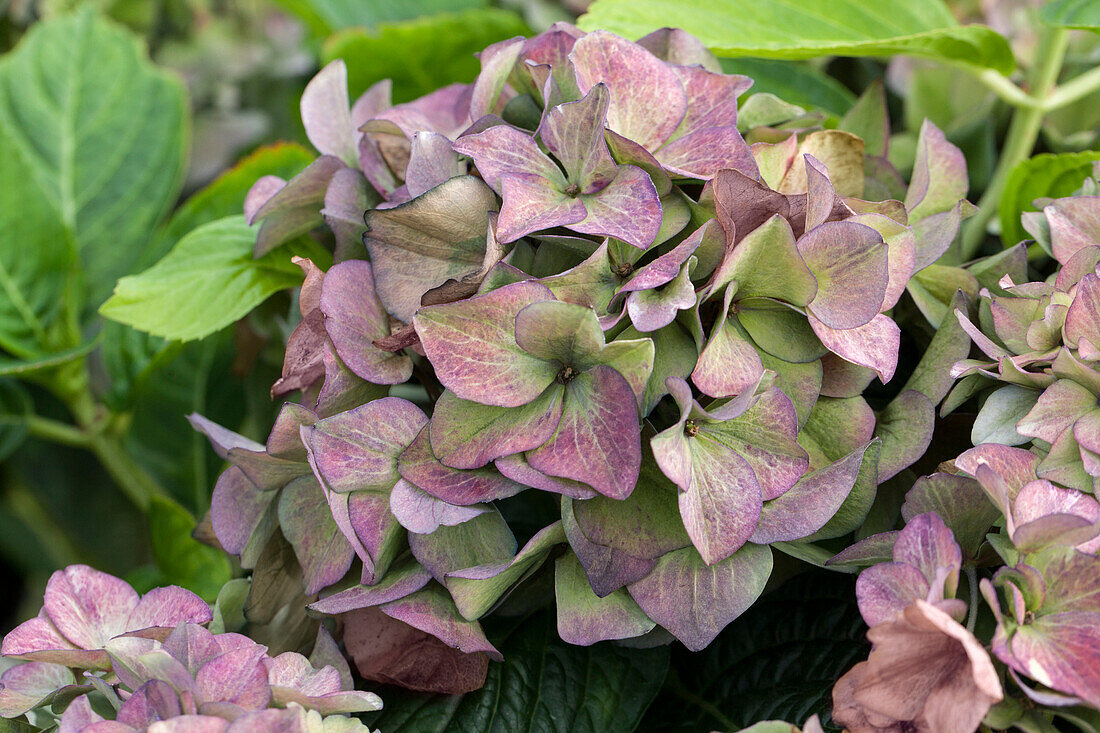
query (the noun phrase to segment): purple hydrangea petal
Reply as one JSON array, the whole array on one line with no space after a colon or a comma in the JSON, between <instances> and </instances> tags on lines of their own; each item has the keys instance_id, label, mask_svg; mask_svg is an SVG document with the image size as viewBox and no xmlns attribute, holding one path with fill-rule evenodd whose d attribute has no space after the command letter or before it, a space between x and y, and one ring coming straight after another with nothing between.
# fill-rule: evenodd
<instances>
[{"instance_id":1,"label":"purple hydrangea petal","mask_svg":"<svg viewBox=\"0 0 1100 733\"><path fill-rule=\"evenodd\" d=\"M443 135L428 131L415 132L412 142L409 162L405 172L405 185L411 198L415 198L450 179L467 173L467 166L453 149L451 141Z\"/></svg>"},{"instance_id":2,"label":"purple hydrangea petal","mask_svg":"<svg viewBox=\"0 0 1100 733\"><path fill-rule=\"evenodd\" d=\"M1034 406L1016 425L1017 432L1024 435L1041 439L1050 443L1055 442L1062 432L1071 427L1080 417L1097 408L1097 396L1071 379L1059 379L1042 392Z\"/></svg>"},{"instance_id":3,"label":"purple hydrangea petal","mask_svg":"<svg viewBox=\"0 0 1100 733\"><path fill-rule=\"evenodd\" d=\"M925 600L929 590L929 582L917 568L910 564L899 562L877 564L863 571L857 580L856 591L859 610L865 622L871 626L891 620L916 600Z\"/></svg>"},{"instance_id":4,"label":"purple hydrangea petal","mask_svg":"<svg viewBox=\"0 0 1100 733\"><path fill-rule=\"evenodd\" d=\"M758 382L764 368L759 354L747 334L734 317L728 315L729 305L735 293L734 284L727 287L723 302L723 309L713 327L710 338L700 354L697 364L691 375L691 381L705 394L716 398L735 396Z\"/></svg>"},{"instance_id":5,"label":"purple hydrangea petal","mask_svg":"<svg viewBox=\"0 0 1100 733\"><path fill-rule=\"evenodd\" d=\"M818 289L808 308L818 319L833 329L852 329L866 324L880 312L889 280L888 249L877 231L864 225L845 222L828 222L808 231L798 242L798 251L817 280Z\"/></svg>"},{"instance_id":6,"label":"purple hydrangea petal","mask_svg":"<svg viewBox=\"0 0 1100 733\"><path fill-rule=\"evenodd\" d=\"M409 533L409 545L413 555L422 566L431 572L436 580L443 584L446 575L454 571L493 563L506 562L513 557L516 551L516 541L510 529L498 510L492 509L456 526L441 526L431 534Z\"/></svg>"},{"instance_id":7,"label":"purple hydrangea petal","mask_svg":"<svg viewBox=\"0 0 1100 733\"><path fill-rule=\"evenodd\" d=\"M259 258L284 242L308 232L322 223L321 211L328 186L336 172L346 167L340 159L331 155L322 155L263 202L261 206L255 208L249 224L262 221L253 254ZM257 192L256 197L266 194L272 188L269 181ZM253 203L246 208L254 208Z\"/></svg>"},{"instance_id":8,"label":"purple hydrangea petal","mask_svg":"<svg viewBox=\"0 0 1100 733\"><path fill-rule=\"evenodd\" d=\"M682 135L667 143L655 152L655 157L668 172L678 176L706 180L712 179L721 170L738 170L750 176L759 175L755 159L750 148L734 125L693 130Z\"/></svg>"},{"instance_id":9,"label":"purple hydrangea petal","mask_svg":"<svg viewBox=\"0 0 1100 733\"><path fill-rule=\"evenodd\" d=\"M542 152L534 138L529 134L507 125L497 125L477 134L464 136L455 141L453 148L457 152L472 158L486 183L505 198L501 177L508 174L524 174L542 179L562 191L567 184L560 170L551 159Z\"/></svg>"},{"instance_id":10,"label":"purple hydrangea petal","mask_svg":"<svg viewBox=\"0 0 1100 733\"><path fill-rule=\"evenodd\" d=\"M502 475L522 485L559 494L576 499L589 499L600 495L585 483L548 475L531 467L523 453L517 453L494 460L494 465Z\"/></svg>"},{"instance_id":11,"label":"purple hydrangea petal","mask_svg":"<svg viewBox=\"0 0 1100 733\"><path fill-rule=\"evenodd\" d=\"M313 476L297 479L286 486L280 495L278 511L280 527L293 548L302 568L306 594L311 596L321 589L341 579L351 566L355 553L334 520L323 491L317 480Z\"/></svg>"},{"instance_id":12,"label":"purple hydrangea petal","mask_svg":"<svg viewBox=\"0 0 1100 733\"><path fill-rule=\"evenodd\" d=\"M527 461L535 469L551 475L586 483L604 495L620 499L628 497L636 482L641 461L640 432L635 393L629 382L617 371L608 366L597 365L574 377L566 385L561 418L556 431L546 444L527 453Z\"/></svg>"},{"instance_id":13,"label":"purple hydrangea petal","mask_svg":"<svg viewBox=\"0 0 1100 733\"><path fill-rule=\"evenodd\" d=\"M617 167L608 150L604 137L604 124L610 99L607 87L602 83L594 85L581 100L560 105L548 111L539 127L538 134L540 139L552 155L560 161L568 179L580 188L580 193L587 194L596 192L607 186L616 177Z\"/></svg>"},{"instance_id":14,"label":"purple hydrangea petal","mask_svg":"<svg viewBox=\"0 0 1100 733\"><path fill-rule=\"evenodd\" d=\"M44 662L28 662L7 669L0 678L0 716L7 718L15 718L36 707L49 696L66 686L75 685L76 680L70 669L63 665Z\"/></svg>"},{"instance_id":15,"label":"purple hydrangea petal","mask_svg":"<svg viewBox=\"0 0 1100 733\"><path fill-rule=\"evenodd\" d=\"M580 196L588 216L577 222L561 222L577 232L615 237L640 249L646 249L654 242L660 230L662 221L662 208L656 189L648 174L640 168L630 165L621 165L614 179L605 187L596 193Z\"/></svg>"},{"instance_id":16,"label":"purple hydrangea petal","mask_svg":"<svg viewBox=\"0 0 1100 733\"><path fill-rule=\"evenodd\" d=\"M184 714L178 694L167 682L157 679L149 681L133 692L118 711L116 721L141 730L158 721L168 720Z\"/></svg>"},{"instance_id":17,"label":"purple hydrangea petal","mask_svg":"<svg viewBox=\"0 0 1100 733\"><path fill-rule=\"evenodd\" d=\"M837 355L858 365L873 369L884 384L892 378L897 366L898 354L900 346L900 329L892 319L885 315L879 314L863 325L855 328L839 330L831 328L814 317L811 313L808 319L813 330L824 346Z\"/></svg>"},{"instance_id":18,"label":"purple hydrangea petal","mask_svg":"<svg viewBox=\"0 0 1100 733\"><path fill-rule=\"evenodd\" d=\"M423 308L416 315L415 324L423 346L442 384L463 399L505 407L518 407L538 397L557 375L558 368L545 360L533 357L516 344L515 319L520 310L532 303L554 299L549 290L536 282L519 282L461 302Z\"/></svg>"},{"instance_id":19,"label":"purple hydrangea petal","mask_svg":"<svg viewBox=\"0 0 1100 733\"><path fill-rule=\"evenodd\" d=\"M431 585L402 599L382 605L381 610L389 616L434 636L450 646L467 653L484 652L491 658L500 662L502 655L486 638L479 624L462 618L444 589L437 585Z\"/></svg>"},{"instance_id":20,"label":"purple hydrangea petal","mask_svg":"<svg viewBox=\"0 0 1100 733\"><path fill-rule=\"evenodd\" d=\"M401 525L410 531L427 535L442 526L451 526L468 521L490 509L487 504L474 504L462 506L450 504L435 497L401 478L390 493L390 511Z\"/></svg>"},{"instance_id":21,"label":"purple hydrangea petal","mask_svg":"<svg viewBox=\"0 0 1100 733\"><path fill-rule=\"evenodd\" d=\"M311 610L326 614L335 615L361 608L375 606L402 598L424 587L432 578L431 574L415 561L410 561L390 569L376 585L358 585L328 596L309 605Z\"/></svg>"},{"instance_id":22,"label":"purple hydrangea petal","mask_svg":"<svg viewBox=\"0 0 1100 733\"><path fill-rule=\"evenodd\" d=\"M333 491L344 492L359 490L388 491L398 479L398 458L428 422L422 411L412 403L397 397L387 397L319 421L311 428L307 428L311 450L319 478Z\"/></svg>"},{"instance_id":23,"label":"purple hydrangea petal","mask_svg":"<svg viewBox=\"0 0 1100 733\"><path fill-rule=\"evenodd\" d=\"M242 565L247 568L254 566L258 546L266 544L267 537L276 524L272 504L277 492L259 490L236 466L232 466L219 476L213 492L211 514L213 531L225 551L241 557Z\"/></svg>"},{"instance_id":24,"label":"purple hydrangea petal","mask_svg":"<svg viewBox=\"0 0 1100 733\"><path fill-rule=\"evenodd\" d=\"M706 647L720 631L752 605L761 593L772 569L771 549L747 543L735 554L715 565L707 565L693 547L665 554L650 574L629 586L628 590L645 614L669 631L691 651L698 651Z\"/></svg>"},{"instance_id":25,"label":"purple hydrangea petal","mask_svg":"<svg viewBox=\"0 0 1100 733\"><path fill-rule=\"evenodd\" d=\"M574 502L566 498L562 503L562 518L563 528L570 546L580 561L594 593L601 598L630 583L645 577L656 566L656 558L648 557L637 557L619 549L594 542L589 539L577 523L573 513ZM685 534L685 543L690 543Z\"/></svg>"},{"instance_id":26,"label":"purple hydrangea petal","mask_svg":"<svg viewBox=\"0 0 1100 733\"><path fill-rule=\"evenodd\" d=\"M595 31L577 40L570 55L581 91L585 93L601 82L609 88L611 98L606 127L654 152L680 125L688 110L688 99L682 82L672 67L658 59L640 46L606 31ZM654 105L656 99L662 100L662 104Z\"/></svg>"},{"instance_id":27,"label":"purple hydrangea petal","mask_svg":"<svg viewBox=\"0 0 1100 733\"><path fill-rule=\"evenodd\" d=\"M625 589L619 589L601 598L594 593L582 566L574 554L568 553L555 560L555 594L557 610L557 626L560 637L568 643L586 646L602 641L637 637L653 629L655 625L645 614Z\"/></svg>"},{"instance_id":28,"label":"purple hydrangea petal","mask_svg":"<svg viewBox=\"0 0 1100 733\"><path fill-rule=\"evenodd\" d=\"M125 581L85 565L71 565L52 574L46 588L43 607L50 620L65 637L78 646L87 649L99 649L108 640L131 629L126 628L128 618L139 602L139 595Z\"/></svg>"},{"instance_id":29,"label":"purple hydrangea petal","mask_svg":"<svg viewBox=\"0 0 1100 733\"><path fill-rule=\"evenodd\" d=\"M431 427L423 429L414 441L400 456L398 468L402 478L420 490L438 499L453 505L465 506L512 496L522 490L523 486L502 476L491 469L460 470L446 466L435 456L430 439ZM433 421L440 416L437 402L437 409ZM423 533L427 530L412 530Z\"/></svg>"},{"instance_id":30,"label":"purple hydrangea petal","mask_svg":"<svg viewBox=\"0 0 1100 733\"><path fill-rule=\"evenodd\" d=\"M478 469L497 458L537 448L552 437L561 419L564 389L561 385L551 384L538 396L527 404L516 407L496 407L461 399L448 390L437 401L429 430L430 438L429 448L444 467L450 466L456 469ZM508 491L512 487L495 481L486 486L476 482L467 489L501 490ZM462 485L439 489L457 501ZM419 466L429 466L414 452L408 457ZM435 486L420 486L431 493ZM421 476L421 481L427 482L427 476ZM417 484L416 477L409 479Z\"/></svg>"},{"instance_id":31,"label":"purple hydrangea petal","mask_svg":"<svg viewBox=\"0 0 1100 733\"><path fill-rule=\"evenodd\" d=\"M503 174L501 179L502 203L498 224L497 235L502 242L512 242L530 233L559 226L566 226L577 230L577 224L585 219L588 214L583 201L563 193L565 185L535 174L518 172Z\"/></svg>"},{"instance_id":32,"label":"purple hydrangea petal","mask_svg":"<svg viewBox=\"0 0 1100 733\"><path fill-rule=\"evenodd\" d=\"M713 291L736 280L736 297L740 299L753 296L777 298L797 306L806 306L814 300L818 290L817 280L804 261L796 245L795 237L787 220L778 215L774 215L750 231L740 233L740 242L729 253L712 276L709 286Z\"/></svg>"},{"instance_id":33,"label":"purple hydrangea petal","mask_svg":"<svg viewBox=\"0 0 1100 733\"><path fill-rule=\"evenodd\" d=\"M412 363L409 357L381 350L373 345L373 341L390 335L388 316L374 290L374 278L371 264L363 260L351 260L334 265L325 275L320 303L320 308L325 317L325 329L340 359L357 375L368 381L379 384L397 384L408 380L412 372Z\"/></svg>"},{"instance_id":34,"label":"purple hydrangea petal","mask_svg":"<svg viewBox=\"0 0 1100 733\"><path fill-rule=\"evenodd\" d=\"M301 115L307 138L320 153L337 157L351 167L358 163L356 136L351 120L347 81L347 68L344 60L338 59L331 62L315 75L306 86L301 98Z\"/></svg>"},{"instance_id":35,"label":"purple hydrangea petal","mask_svg":"<svg viewBox=\"0 0 1100 733\"><path fill-rule=\"evenodd\" d=\"M189 590L176 586L154 588L145 594L131 612L126 622L127 631L135 631L153 627L176 627L179 623L204 624L212 620L212 613L208 604Z\"/></svg>"},{"instance_id":36,"label":"purple hydrangea petal","mask_svg":"<svg viewBox=\"0 0 1100 733\"><path fill-rule=\"evenodd\" d=\"M265 649L257 644L255 647L238 649L224 653L204 665L195 675L195 683L204 702L227 702L248 710L259 710L267 707L271 699L271 691L268 681L267 671L262 661L265 655Z\"/></svg>"}]
</instances>

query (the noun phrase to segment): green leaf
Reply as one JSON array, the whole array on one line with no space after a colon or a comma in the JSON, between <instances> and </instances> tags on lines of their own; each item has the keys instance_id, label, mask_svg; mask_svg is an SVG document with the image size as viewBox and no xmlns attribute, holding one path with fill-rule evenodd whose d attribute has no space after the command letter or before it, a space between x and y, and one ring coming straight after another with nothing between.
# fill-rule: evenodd
<instances>
[{"instance_id":1,"label":"green leaf","mask_svg":"<svg viewBox=\"0 0 1100 733\"><path fill-rule=\"evenodd\" d=\"M1100 4L1093 0L1053 0L1043 6L1040 12L1041 21L1051 25L1079 29L1100 29Z\"/></svg>"},{"instance_id":2,"label":"green leaf","mask_svg":"<svg viewBox=\"0 0 1100 733\"><path fill-rule=\"evenodd\" d=\"M404 22L380 25L374 32L356 28L338 33L325 42L322 53L325 64L338 57L346 60L349 71L349 88L353 100L379 79L393 79L394 103L409 101L451 83L473 81L481 69L475 54L495 42L519 35L527 35L531 32L520 17L511 11L485 8L457 13L445 13Z\"/></svg>"},{"instance_id":3,"label":"green leaf","mask_svg":"<svg viewBox=\"0 0 1100 733\"><path fill-rule=\"evenodd\" d=\"M839 117L845 115L857 98L845 86L823 72L804 63L788 61L752 58L720 59L724 73L747 75L755 81L748 94L765 92L770 93L785 101L802 107L819 108Z\"/></svg>"},{"instance_id":4,"label":"green leaf","mask_svg":"<svg viewBox=\"0 0 1100 733\"><path fill-rule=\"evenodd\" d=\"M168 583L181 586L193 591L209 603L215 602L222 587L232 578L230 563L225 553L194 540L191 534L197 523L186 509L170 499L153 496L148 513L153 555L158 567Z\"/></svg>"},{"instance_id":5,"label":"green leaf","mask_svg":"<svg viewBox=\"0 0 1100 733\"><path fill-rule=\"evenodd\" d=\"M960 26L941 0L834 0L828 3L808 0L597 0L578 22L583 30L605 29L633 39L664 26L678 27L698 37L718 55L797 59L828 55L857 56L883 56L902 54L950 60L992 68L1006 74L1014 70L1014 58L1006 40L986 26Z\"/></svg>"},{"instance_id":6,"label":"green leaf","mask_svg":"<svg viewBox=\"0 0 1100 733\"><path fill-rule=\"evenodd\" d=\"M140 274L123 278L119 281L114 294L100 309L101 315L155 335L183 341L197 339L217 331L241 318L275 292L297 286L303 277L285 251L275 251L259 259L252 258L255 235L241 216L231 216L203 225L183 238L164 259Z\"/></svg>"},{"instance_id":7,"label":"green leaf","mask_svg":"<svg viewBox=\"0 0 1100 733\"><path fill-rule=\"evenodd\" d=\"M1085 178L1090 175L1094 161L1100 160L1100 151L1089 150L1076 153L1040 154L1018 164L1012 171L1006 183L999 206L1002 242L1006 248L1030 237L1021 225L1021 213L1039 210L1031 203L1036 199L1045 197L1056 198L1068 196L1080 187Z\"/></svg>"},{"instance_id":8,"label":"green leaf","mask_svg":"<svg viewBox=\"0 0 1100 733\"><path fill-rule=\"evenodd\" d=\"M211 183L190 197L159 230L142 256L139 267L145 269L163 257L187 233L206 223L241 212L246 194L255 181L264 175L274 175L289 179L306 167L316 157L303 147L294 143L278 143L258 150L242 160ZM111 381L108 399L113 407L123 407L131 400L133 389L155 372L173 360L179 353L178 346L150 334L138 331L118 322L107 322L102 333L102 357Z\"/></svg>"},{"instance_id":9,"label":"green leaf","mask_svg":"<svg viewBox=\"0 0 1100 733\"><path fill-rule=\"evenodd\" d=\"M36 25L0 66L0 136L4 166L26 174L20 184L28 192L4 195L39 199L32 203L34 216L42 216L48 206L56 222L40 231L30 230L18 245L21 252L57 246L49 240L56 237L78 252L84 267L82 277L90 306L101 303L118 277L132 271L152 229L174 203L183 178L188 142L186 93L179 78L150 64L139 39L87 9ZM0 231L10 228L12 219L25 216L23 209L0 199Z\"/></svg>"},{"instance_id":10,"label":"green leaf","mask_svg":"<svg viewBox=\"0 0 1100 733\"><path fill-rule=\"evenodd\" d=\"M0 380L0 464L13 453L27 436L26 418L32 413L32 403L29 395L18 382L6 380Z\"/></svg>"},{"instance_id":11,"label":"green leaf","mask_svg":"<svg viewBox=\"0 0 1100 733\"><path fill-rule=\"evenodd\" d=\"M827 724L831 690L837 678L868 652L863 638L866 628L855 605L854 578L833 574L811 574L795 578L769 594L723 631L705 651L694 655L676 647L667 692L654 702L640 729L676 733L716 730L735 731L761 720L787 720L801 723L816 712Z\"/></svg>"},{"instance_id":12,"label":"green leaf","mask_svg":"<svg viewBox=\"0 0 1100 733\"><path fill-rule=\"evenodd\" d=\"M488 0L403 0L397 3L390 0L276 0L279 4L305 21L317 36L325 37L337 30L358 26L371 28L380 24L414 19L421 16L486 7Z\"/></svg>"},{"instance_id":13,"label":"green leaf","mask_svg":"<svg viewBox=\"0 0 1100 733\"><path fill-rule=\"evenodd\" d=\"M384 711L370 721L371 728L408 733L441 733L445 731L476 731L480 733L510 733L517 730L545 733L626 733L634 730L664 680L668 661L668 647L642 650L626 648L606 642L587 647L570 646L559 639L551 613L543 613L525 620L502 638L490 635L504 656L504 663L491 663L484 688L461 696L431 696L395 690L386 696Z\"/></svg>"},{"instance_id":14,"label":"green leaf","mask_svg":"<svg viewBox=\"0 0 1100 733\"><path fill-rule=\"evenodd\" d=\"M97 341L91 341L79 346L59 352L52 353L48 355L25 360L5 358L0 354L0 377L26 375L41 370L61 365L85 355L94 349Z\"/></svg>"}]
</instances>

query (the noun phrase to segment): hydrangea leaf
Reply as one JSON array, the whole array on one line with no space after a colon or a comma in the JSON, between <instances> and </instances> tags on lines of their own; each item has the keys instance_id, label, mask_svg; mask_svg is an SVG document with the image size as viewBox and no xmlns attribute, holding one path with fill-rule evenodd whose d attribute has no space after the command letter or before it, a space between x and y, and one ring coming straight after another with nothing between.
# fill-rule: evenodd
<instances>
[{"instance_id":1,"label":"hydrangea leaf","mask_svg":"<svg viewBox=\"0 0 1100 733\"><path fill-rule=\"evenodd\" d=\"M596 365L571 379L566 385L561 418L556 431L547 443L527 454L527 461L534 468L549 474L587 483L606 496L621 499L629 495L636 482L641 461L640 431L635 392L630 383L616 370L604 365Z\"/></svg>"},{"instance_id":2,"label":"hydrangea leaf","mask_svg":"<svg viewBox=\"0 0 1100 733\"><path fill-rule=\"evenodd\" d=\"M772 556L769 548L747 543L736 553L719 563L708 566L692 546L662 555L652 573L627 587L630 593L646 615L668 630L690 650L698 651L706 647L720 631L752 605L761 593L772 569Z\"/></svg>"},{"instance_id":3,"label":"hydrangea leaf","mask_svg":"<svg viewBox=\"0 0 1100 733\"><path fill-rule=\"evenodd\" d=\"M607 640L632 638L643 635L655 627L655 622L649 619L625 589L619 589L601 598L594 593L582 566L574 554L568 553L555 560L555 594L557 609L557 626L559 636L568 643L584 646Z\"/></svg>"},{"instance_id":4,"label":"hydrangea leaf","mask_svg":"<svg viewBox=\"0 0 1100 733\"><path fill-rule=\"evenodd\" d=\"M554 299L548 288L533 282L520 282L456 303L423 308L416 314L415 325L423 346L441 382L459 397L484 404L517 408L537 398L557 375L558 367L543 359L531 355L516 343L515 324L518 313L529 304Z\"/></svg>"},{"instance_id":5,"label":"hydrangea leaf","mask_svg":"<svg viewBox=\"0 0 1100 733\"><path fill-rule=\"evenodd\" d=\"M398 471L398 457L427 423L427 419L416 405L400 398L390 397L374 401L340 414L319 421L310 428L306 428L315 465L319 476L330 489L337 492L363 490L388 491L400 477Z\"/></svg>"},{"instance_id":6,"label":"hydrangea leaf","mask_svg":"<svg viewBox=\"0 0 1100 733\"><path fill-rule=\"evenodd\" d=\"M459 176L450 179L413 200L389 209L369 211L366 216L367 232L364 239L374 270L376 291L387 311L402 322L410 323L424 293L452 279L460 280L469 273L478 271L483 263L490 211L496 211L496 200L491 189L473 176Z\"/></svg>"},{"instance_id":7,"label":"hydrangea leaf","mask_svg":"<svg viewBox=\"0 0 1100 733\"><path fill-rule=\"evenodd\" d=\"M509 562L494 563L457 570L448 573L445 578L445 584L463 617L470 620L476 619L487 613L511 588L538 569L556 545L566 543L566 538L560 522L556 522L536 533Z\"/></svg>"},{"instance_id":8,"label":"hydrangea leaf","mask_svg":"<svg viewBox=\"0 0 1100 733\"><path fill-rule=\"evenodd\" d=\"M275 255L254 259L251 254L254 235L240 216L231 216L203 225L182 238L168 255L148 270L119 280L114 293L100 308L103 316L149 333L171 339L186 341L203 337L237 321L274 293L300 284L303 275L294 264Z\"/></svg>"},{"instance_id":9,"label":"hydrangea leaf","mask_svg":"<svg viewBox=\"0 0 1100 733\"><path fill-rule=\"evenodd\" d=\"M1018 433L1016 426L1035 406L1040 393L1034 390L1010 384L1000 388L989 395L976 417L972 431L972 442L976 445L983 443L998 443L1006 445L1019 445L1028 442L1028 438Z\"/></svg>"},{"instance_id":10,"label":"hydrangea leaf","mask_svg":"<svg viewBox=\"0 0 1100 733\"><path fill-rule=\"evenodd\" d=\"M448 390L438 399L430 430L431 449L444 465L462 469L478 469L494 459L535 448L546 443L553 435L561 420L565 390L561 385L551 383L541 394L527 404L516 407L496 407L461 399Z\"/></svg>"}]
</instances>

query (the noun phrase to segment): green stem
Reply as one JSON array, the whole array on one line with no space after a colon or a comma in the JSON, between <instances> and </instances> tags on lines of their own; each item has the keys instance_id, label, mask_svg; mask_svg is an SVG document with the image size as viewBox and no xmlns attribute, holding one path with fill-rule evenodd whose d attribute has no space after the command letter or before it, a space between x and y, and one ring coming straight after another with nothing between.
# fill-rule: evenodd
<instances>
[{"instance_id":1,"label":"green stem","mask_svg":"<svg viewBox=\"0 0 1100 733\"><path fill-rule=\"evenodd\" d=\"M34 415L25 417L25 423L30 434L34 437L71 447L88 448L90 443L87 433L72 425L59 421Z\"/></svg>"},{"instance_id":2,"label":"green stem","mask_svg":"<svg viewBox=\"0 0 1100 733\"><path fill-rule=\"evenodd\" d=\"M1087 95L1100 90L1100 65L1084 73L1061 85L1047 97L1045 107L1047 111L1056 110L1073 103Z\"/></svg>"},{"instance_id":3,"label":"green stem","mask_svg":"<svg viewBox=\"0 0 1100 733\"><path fill-rule=\"evenodd\" d=\"M1031 76L1031 98L1040 103L1035 106L1019 106L1014 113L999 161L992 177L978 204L978 211L964 226L961 243L961 260L966 261L973 258L984 241L989 223L995 213L1009 175L1018 164L1029 157L1034 148L1045 112L1045 102L1060 73L1068 43L1068 35L1065 29L1057 28L1051 30Z\"/></svg>"},{"instance_id":4,"label":"green stem","mask_svg":"<svg viewBox=\"0 0 1100 733\"><path fill-rule=\"evenodd\" d=\"M144 512L148 512L152 497L168 497L167 491L126 453L118 436L99 433L91 435L89 448L96 456L120 488L135 505Z\"/></svg>"},{"instance_id":5,"label":"green stem","mask_svg":"<svg viewBox=\"0 0 1100 733\"><path fill-rule=\"evenodd\" d=\"M969 613L966 626L968 631L973 632L975 627L977 617L978 601L978 581L976 568L972 565L968 565L964 568L969 587Z\"/></svg>"},{"instance_id":6,"label":"green stem","mask_svg":"<svg viewBox=\"0 0 1100 733\"><path fill-rule=\"evenodd\" d=\"M65 532L52 518L29 489L13 476L7 483L7 488L4 494L4 502L8 511L24 527L34 535L42 549L49 557L50 563L58 568L82 562L84 558Z\"/></svg>"}]
</instances>

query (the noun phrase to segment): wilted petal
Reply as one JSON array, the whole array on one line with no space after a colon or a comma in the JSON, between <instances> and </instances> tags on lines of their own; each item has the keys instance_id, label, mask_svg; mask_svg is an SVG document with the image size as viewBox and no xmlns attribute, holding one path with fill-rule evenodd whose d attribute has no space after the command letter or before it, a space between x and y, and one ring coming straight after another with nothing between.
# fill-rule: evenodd
<instances>
[{"instance_id":1,"label":"wilted petal","mask_svg":"<svg viewBox=\"0 0 1100 733\"><path fill-rule=\"evenodd\" d=\"M375 290L387 311L403 323L411 322L424 293L452 279L459 280L468 275L479 271L485 258L486 237L489 226L489 213L496 210L496 196L482 180L472 176L459 176L450 179L412 200L389 209L368 211L366 215L367 232L364 238L373 269Z\"/></svg>"},{"instance_id":2,"label":"wilted petal","mask_svg":"<svg viewBox=\"0 0 1100 733\"><path fill-rule=\"evenodd\" d=\"M772 568L771 549L748 543L736 553L718 564L708 566L694 548L686 548L663 555L652 572L641 580L630 585L628 591L648 617L660 624L692 651L698 651L706 647L720 631L753 604L762 591Z\"/></svg>"}]
</instances>

